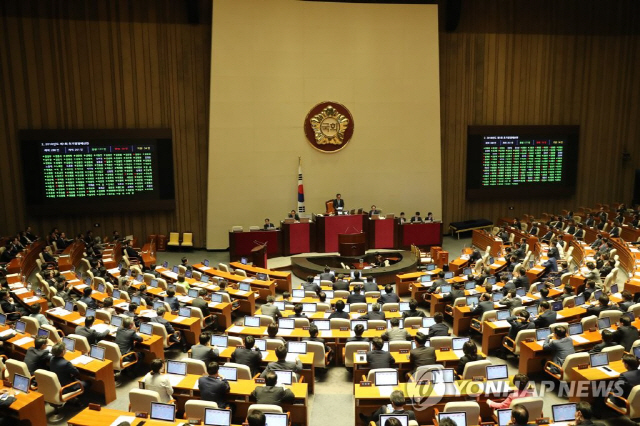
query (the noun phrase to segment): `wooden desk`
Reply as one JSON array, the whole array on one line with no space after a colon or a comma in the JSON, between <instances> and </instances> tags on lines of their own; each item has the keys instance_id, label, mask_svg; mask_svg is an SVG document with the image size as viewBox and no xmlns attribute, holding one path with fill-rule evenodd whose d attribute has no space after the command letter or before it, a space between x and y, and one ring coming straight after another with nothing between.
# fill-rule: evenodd
<instances>
[{"instance_id":1,"label":"wooden desk","mask_svg":"<svg viewBox=\"0 0 640 426\"><path fill-rule=\"evenodd\" d=\"M39 259L39 255L44 249L47 243L43 240L39 240L34 242L28 246L7 264L7 273L11 274L16 273L20 274L22 276L29 277L35 269L37 265L36 259Z\"/></svg>"},{"instance_id":2,"label":"wooden desk","mask_svg":"<svg viewBox=\"0 0 640 426\"><path fill-rule=\"evenodd\" d=\"M316 225L314 222L306 223L296 223L290 224L281 222L283 253L284 256L289 256L295 254L314 252L316 248Z\"/></svg>"},{"instance_id":3,"label":"wooden desk","mask_svg":"<svg viewBox=\"0 0 640 426\"><path fill-rule=\"evenodd\" d=\"M77 267L82 259L85 248L85 243L81 241L75 241L64 250L58 259L58 270L62 272L70 270L73 266Z\"/></svg>"},{"instance_id":4,"label":"wooden desk","mask_svg":"<svg viewBox=\"0 0 640 426\"><path fill-rule=\"evenodd\" d=\"M588 381L592 385L596 384L593 382L604 381L610 381L617 380L621 373L628 371L621 360L611 362L608 366L613 371L612 375L607 374L599 368L594 368L580 369L577 367L572 368L572 373L575 378L580 381ZM571 394L569 398L569 402L580 402L582 399L590 402L596 399L593 394L593 387L591 386L586 387L588 394L578 396Z\"/></svg>"},{"instance_id":5,"label":"wooden desk","mask_svg":"<svg viewBox=\"0 0 640 426\"><path fill-rule=\"evenodd\" d=\"M396 239L395 234L397 226L395 219L388 219L384 218L380 219L371 219L370 217L368 225L368 240L369 248L374 249L391 249L395 248L395 241Z\"/></svg>"},{"instance_id":6,"label":"wooden desk","mask_svg":"<svg viewBox=\"0 0 640 426\"><path fill-rule=\"evenodd\" d=\"M233 262L229 265L235 269L239 269L243 270L248 273L248 275L255 277L259 273L267 274L272 280L275 280L277 289L283 292L287 290L290 294L292 290L292 276L291 272L278 271L262 268L257 267L250 265L244 265L239 262Z\"/></svg>"},{"instance_id":7,"label":"wooden desk","mask_svg":"<svg viewBox=\"0 0 640 426\"><path fill-rule=\"evenodd\" d=\"M396 233L398 236L397 240L398 242L397 248L408 249L413 245L421 247L442 246L442 222L410 223L400 224L400 220L396 220Z\"/></svg>"},{"instance_id":8,"label":"wooden desk","mask_svg":"<svg viewBox=\"0 0 640 426\"><path fill-rule=\"evenodd\" d=\"M421 272L413 272L402 274L396 274L395 285L396 283L396 293L400 296L404 296L410 294L411 290L410 288L411 284L418 281L421 276L429 274L433 276L438 274L442 269L437 268L431 271Z\"/></svg>"},{"instance_id":9,"label":"wooden desk","mask_svg":"<svg viewBox=\"0 0 640 426\"><path fill-rule=\"evenodd\" d=\"M184 424L186 421L181 419L174 422L161 421L138 418L135 417L135 413L111 409L102 407L100 411L97 411L86 408L67 422L69 426L100 426L109 425L115 422L119 417L126 416L135 418L130 423L132 426L136 426L145 421L145 426L179 426Z\"/></svg>"},{"instance_id":10,"label":"wooden desk","mask_svg":"<svg viewBox=\"0 0 640 426\"><path fill-rule=\"evenodd\" d=\"M264 281L241 276L216 269L212 267L207 267L200 263L192 266L199 271L206 274L211 277L222 278L231 283L249 282L253 291L257 293L260 300L266 300L266 297L270 295L276 296L276 283L274 280Z\"/></svg>"},{"instance_id":11,"label":"wooden desk","mask_svg":"<svg viewBox=\"0 0 640 426\"><path fill-rule=\"evenodd\" d=\"M338 239L338 235L347 232L354 233L367 232L366 224L367 226L368 215L362 214L355 215L321 216L316 216L316 227L317 233L316 235L317 251L321 253L332 252L336 252L339 250ZM365 245L365 250L369 248Z\"/></svg>"},{"instance_id":12,"label":"wooden desk","mask_svg":"<svg viewBox=\"0 0 640 426\"><path fill-rule=\"evenodd\" d=\"M472 237L472 244L479 249L484 252L488 246L490 249L491 256L497 257L501 251L503 242L500 238L497 238L485 231L479 230L473 230Z\"/></svg>"},{"instance_id":13,"label":"wooden desk","mask_svg":"<svg viewBox=\"0 0 640 426\"><path fill-rule=\"evenodd\" d=\"M30 391L26 394L21 392L15 395L16 401L14 401L8 409L9 413L13 416L17 417L20 425L43 426L47 425L44 396L40 393L34 391ZM0 389L5 390L13 390L1 385Z\"/></svg>"}]
</instances>

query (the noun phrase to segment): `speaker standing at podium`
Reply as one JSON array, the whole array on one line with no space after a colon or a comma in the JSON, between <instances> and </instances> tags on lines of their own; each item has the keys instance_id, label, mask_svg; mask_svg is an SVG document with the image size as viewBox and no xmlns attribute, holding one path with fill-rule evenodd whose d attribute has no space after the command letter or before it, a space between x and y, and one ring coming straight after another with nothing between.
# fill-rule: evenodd
<instances>
[{"instance_id":1,"label":"speaker standing at podium","mask_svg":"<svg viewBox=\"0 0 640 426\"><path fill-rule=\"evenodd\" d=\"M344 211L344 201L341 197L341 194L337 193L339 194L336 194L336 199L333 200L333 206L336 212L340 212Z\"/></svg>"}]
</instances>

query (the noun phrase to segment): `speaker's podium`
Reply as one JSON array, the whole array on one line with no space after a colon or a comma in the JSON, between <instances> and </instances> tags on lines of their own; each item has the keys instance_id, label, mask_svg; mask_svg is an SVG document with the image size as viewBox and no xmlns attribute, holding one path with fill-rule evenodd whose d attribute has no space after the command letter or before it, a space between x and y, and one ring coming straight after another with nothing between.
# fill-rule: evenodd
<instances>
[{"instance_id":1,"label":"speaker's podium","mask_svg":"<svg viewBox=\"0 0 640 426\"><path fill-rule=\"evenodd\" d=\"M344 234L338 234L338 246L339 252L341 256L360 256L364 255L365 251L366 234L363 232L358 233Z\"/></svg>"},{"instance_id":2,"label":"speaker's podium","mask_svg":"<svg viewBox=\"0 0 640 426\"><path fill-rule=\"evenodd\" d=\"M262 244L255 247L251 250L252 262L255 267L263 268L267 269L267 248L266 244Z\"/></svg>"}]
</instances>

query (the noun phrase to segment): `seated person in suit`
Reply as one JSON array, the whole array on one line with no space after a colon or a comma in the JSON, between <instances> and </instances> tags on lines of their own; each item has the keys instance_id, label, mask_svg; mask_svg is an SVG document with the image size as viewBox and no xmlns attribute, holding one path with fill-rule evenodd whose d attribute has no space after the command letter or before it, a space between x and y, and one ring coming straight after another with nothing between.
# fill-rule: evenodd
<instances>
[{"instance_id":1,"label":"seated person in suit","mask_svg":"<svg viewBox=\"0 0 640 426\"><path fill-rule=\"evenodd\" d=\"M175 290L172 288L168 288L166 291L167 296L165 297L164 302L167 303L172 311L179 311L180 307L180 305L179 301L175 295Z\"/></svg>"},{"instance_id":2,"label":"seated person in suit","mask_svg":"<svg viewBox=\"0 0 640 426\"><path fill-rule=\"evenodd\" d=\"M354 328L354 336L347 338L346 342L367 342L370 340L367 338L362 336L365 330L363 325L361 324L357 324Z\"/></svg>"},{"instance_id":3,"label":"seated person in suit","mask_svg":"<svg viewBox=\"0 0 640 426\"><path fill-rule=\"evenodd\" d=\"M351 304L354 303L366 303L366 299L365 295L361 293L361 286L359 285L355 285L353 289L353 293L350 294L347 299L347 303Z\"/></svg>"},{"instance_id":4,"label":"seated person in suit","mask_svg":"<svg viewBox=\"0 0 640 426\"><path fill-rule=\"evenodd\" d=\"M601 331L602 342L597 344L591 349L589 351L590 354L599 353L604 349L610 347L616 346L618 344L614 340L614 331L609 329L605 329Z\"/></svg>"},{"instance_id":5,"label":"seated person in suit","mask_svg":"<svg viewBox=\"0 0 640 426\"><path fill-rule=\"evenodd\" d=\"M411 370L414 374L417 368L426 365L436 364L436 352L435 348L425 345L428 339L428 336L418 331L414 339L416 343L416 348L412 349L409 354L409 359L411 367Z\"/></svg>"},{"instance_id":6,"label":"seated person in suit","mask_svg":"<svg viewBox=\"0 0 640 426\"><path fill-rule=\"evenodd\" d=\"M567 329L563 326L556 326L554 332L547 337L543 345L543 349L551 354L552 358L552 362L561 367L562 367L565 360L568 355L575 353L573 342L571 338L567 336ZM552 366L551 365L550 370L557 374L559 373L558 367Z\"/></svg>"},{"instance_id":7,"label":"seated person in suit","mask_svg":"<svg viewBox=\"0 0 640 426\"><path fill-rule=\"evenodd\" d=\"M304 313L303 312L303 307L301 303L296 303L298 304L295 304L293 309L294 313L290 315L289 314L289 318L306 318L306 314Z\"/></svg>"},{"instance_id":8,"label":"seated person in suit","mask_svg":"<svg viewBox=\"0 0 640 426\"><path fill-rule=\"evenodd\" d=\"M574 297L576 295L573 293L573 289L572 287L567 285L563 289L563 293L559 296L559 300L565 301L564 300L570 297Z\"/></svg>"},{"instance_id":9,"label":"seated person in suit","mask_svg":"<svg viewBox=\"0 0 640 426\"><path fill-rule=\"evenodd\" d=\"M91 297L92 291L91 287L85 287L83 290L83 296L78 300L84 303L87 307L93 309L97 309L97 304Z\"/></svg>"},{"instance_id":10,"label":"seated person in suit","mask_svg":"<svg viewBox=\"0 0 640 426\"><path fill-rule=\"evenodd\" d=\"M387 284L384 289L384 294L383 292L378 300L378 302L382 304L389 303L399 303L400 299L398 295L397 294L393 292L393 287L389 284Z\"/></svg>"},{"instance_id":11,"label":"seated person in suit","mask_svg":"<svg viewBox=\"0 0 640 426\"><path fill-rule=\"evenodd\" d=\"M314 277L312 276L307 276L306 282L302 282L301 286L305 291L314 292L317 294L321 289L319 285L315 283L314 282Z\"/></svg>"},{"instance_id":12,"label":"seated person in suit","mask_svg":"<svg viewBox=\"0 0 640 426\"><path fill-rule=\"evenodd\" d=\"M10 292L6 289L2 289L4 290L0 290L0 306L3 312L7 315L7 319L11 321L15 321L19 319L23 314L22 308L15 304L12 298Z\"/></svg>"},{"instance_id":13,"label":"seated person in suit","mask_svg":"<svg viewBox=\"0 0 640 426\"><path fill-rule=\"evenodd\" d=\"M402 313L402 317L404 318L415 317L424 317L426 316L424 312L417 309L418 305L418 301L412 298L409 302L409 310Z\"/></svg>"},{"instance_id":14,"label":"seated person in suit","mask_svg":"<svg viewBox=\"0 0 640 426\"><path fill-rule=\"evenodd\" d=\"M529 423L529 413L527 409L524 405L520 404L513 405L511 420L510 424L514 426L527 426ZM508 406L504 408L508 408Z\"/></svg>"},{"instance_id":15,"label":"seated person in suit","mask_svg":"<svg viewBox=\"0 0 640 426\"><path fill-rule=\"evenodd\" d=\"M251 400L255 400L257 404L267 404L276 405L289 404L293 403L295 398L293 392L288 388L280 386L276 386L277 382L277 376L275 372L271 371L265 374L265 386L258 386L251 392L250 397Z\"/></svg>"},{"instance_id":16,"label":"seated person in suit","mask_svg":"<svg viewBox=\"0 0 640 426\"><path fill-rule=\"evenodd\" d=\"M338 193L333 201L333 207L336 212L343 211L345 207L345 205L344 201L341 197L341 194Z\"/></svg>"},{"instance_id":17,"label":"seated person in suit","mask_svg":"<svg viewBox=\"0 0 640 426\"><path fill-rule=\"evenodd\" d=\"M204 299L207 295L207 290L202 288L198 292L198 297L192 300L191 305L195 308L199 308L202 313L203 317L207 317L211 314L207 300Z\"/></svg>"},{"instance_id":18,"label":"seated person in suit","mask_svg":"<svg viewBox=\"0 0 640 426\"><path fill-rule=\"evenodd\" d=\"M439 288L444 285L448 284L446 280L444 279L445 273L445 272L441 270L438 274L438 278L432 282L431 286L425 291L428 293L433 293L438 292Z\"/></svg>"},{"instance_id":19,"label":"seated person in suit","mask_svg":"<svg viewBox=\"0 0 640 426\"><path fill-rule=\"evenodd\" d=\"M373 215L380 215L381 211L377 209L378 208L374 205L372 205L370 210L368 214L370 218Z\"/></svg>"},{"instance_id":20,"label":"seated person in suit","mask_svg":"<svg viewBox=\"0 0 640 426\"><path fill-rule=\"evenodd\" d=\"M500 409L506 409L510 407L511 403L515 400L519 398L532 397L532 392L529 387L529 380L528 376L524 374L519 373L514 376L514 384L517 390L510 392L506 399L501 402L494 401L490 399L487 400L487 405L495 410Z\"/></svg>"},{"instance_id":21,"label":"seated person in suit","mask_svg":"<svg viewBox=\"0 0 640 426\"><path fill-rule=\"evenodd\" d=\"M48 364L52 356L50 352L46 348L47 342L47 338L43 336L37 336L34 342L34 346L29 348L26 353L24 361L31 375L33 375L37 369L43 369L48 370Z\"/></svg>"},{"instance_id":22,"label":"seated person in suit","mask_svg":"<svg viewBox=\"0 0 640 426\"><path fill-rule=\"evenodd\" d=\"M165 307L161 306L156 309L157 316L149 320L150 323L156 323L161 325L164 327L167 334L170 342L175 343L184 343L184 352L187 352L186 340L182 338L180 331L176 331L168 320L163 317L166 312Z\"/></svg>"},{"instance_id":23,"label":"seated person in suit","mask_svg":"<svg viewBox=\"0 0 640 426\"><path fill-rule=\"evenodd\" d=\"M638 370L639 364L639 360L632 354L627 353L622 356L623 364L627 371L621 374L618 380L617 385L614 389L619 388L622 392L621 397L627 399L633 387L640 385L640 370ZM612 399L617 405L623 402L616 399Z\"/></svg>"},{"instance_id":24,"label":"seated person in suit","mask_svg":"<svg viewBox=\"0 0 640 426\"><path fill-rule=\"evenodd\" d=\"M121 356L124 356L123 362L129 362L134 360L134 351L136 342L143 342L144 338L138 335L134 327L134 322L132 318L128 317L124 319L123 318L122 327L116 331L115 342L118 346L120 350ZM136 352L138 366L144 361L144 353L140 352ZM130 355L125 355L130 353Z\"/></svg>"},{"instance_id":25,"label":"seated person in suit","mask_svg":"<svg viewBox=\"0 0 640 426\"><path fill-rule=\"evenodd\" d=\"M373 413L370 417L360 413L360 419L368 426L371 422L375 422L377 426L388 426L386 425L380 425L380 415L387 414L407 415L409 420L415 421L416 419L415 413L411 410L404 410L405 400L405 394L400 390L396 390L391 393L390 398L391 404L385 405L382 406Z\"/></svg>"},{"instance_id":26,"label":"seated person in suit","mask_svg":"<svg viewBox=\"0 0 640 426\"><path fill-rule=\"evenodd\" d=\"M266 303L261 307L261 311L262 315L267 315L272 317L276 320L283 316L279 309L274 303L276 298L272 295L268 295L266 301Z\"/></svg>"},{"instance_id":27,"label":"seated person in suit","mask_svg":"<svg viewBox=\"0 0 640 426\"><path fill-rule=\"evenodd\" d=\"M380 253L376 253L376 260L373 265L376 267L384 267L387 265L387 261Z\"/></svg>"},{"instance_id":28,"label":"seated person in suit","mask_svg":"<svg viewBox=\"0 0 640 426\"><path fill-rule=\"evenodd\" d=\"M151 306L153 303L153 298L148 294L146 292L147 287L146 284L140 284L138 291L135 291L133 295L131 296L133 297L137 296L141 298L141 301L144 301L143 305L146 304L146 306Z\"/></svg>"},{"instance_id":29,"label":"seated person in suit","mask_svg":"<svg viewBox=\"0 0 640 426\"><path fill-rule=\"evenodd\" d=\"M372 341L372 349L367 352L366 356L367 362L371 369L382 368L389 368L394 364L394 360L390 353L383 350L383 340L379 337L375 337Z\"/></svg>"},{"instance_id":30,"label":"seated person in suit","mask_svg":"<svg viewBox=\"0 0 640 426\"><path fill-rule=\"evenodd\" d=\"M551 309L551 304L547 301L541 301L539 307L539 313L538 317L534 319L534 323L536 328L544 328L549 327L556 322L557 318L557 313Z\"/></svg>"},{"instance_id":31,"label":"seated person in suit","mask_svg":"<svg viewBox=\"0 0 640 426\"><path fill-rule=\"evenodd\" d=\"M291 210L288 215L287 217L290 219L294 219L295 221L299 221L300 219L299 215L294 211L296 210Z\"/></svg>"},{"instance_id":32,"label":"seated person in suit","mask_svg":"<svg viewBox=\"0 0 640 426\"><path fill-rule=\"evenodd\" d=\"M270 222L270 220L269 218L265 218L263 228L265 230L274 230L275 228L274 224Z\"/></svg>"},{"instance_id":33,"label":"seated person in suit","mask_svg":"<svg viewBox=\"0 0 640 426\"><path fill-rule=\"evenodd\" d=\"M513 311L514 308L522 306L522 300L517 294L515 288L508 291L506 296L498 302L500 306L501 305L505 306L509 311Z\"/></svg>"},{"instance_id":34,"label":"seated person in suit","mask_svg":"<svg viewBox=\"0 0 640 426\"><path fill-rule=\"evenodd\" d=\"M130 302L129 306L127 311L123 312L123 316L131 318L136 328L140 326L140 319L135 312L137 311L138 305L134 302Z\"/></svg>"},{"instance_id":35,"label":"seated person in suit","mask_svg":"<svg viewBox=\"0 0 640 426\"><path fill-rule=\"evenodd\" d=\"M491 299L491 295L488 293L481 293L480 300L478 304L471 312L473 316L482 316L486 312L490 311L495 310L493 301Z\"/></svg>"},{"instance_id":36,"label":"seated person in suit","mask_svg":"<svg viewBox=\"0 0 640 426\"><path fill-rule=\"evenodd\" d=\"M325 352L331 352L331 348L329 346L325 345L325 343L324 339L318 337L319 331L316 325L312 324L309 328L309 333L310 337L306 337L301 340L303 341L316 342L321 343L324 347Z\"/></svg>"},{"instance_id":37,"label":"seated person in suit","mask_svg":"<svg viewBox=\"0 0 640 426\"><path fill-rule=\"evenodd\" d=\"M630 352L634 342L640 338L639 333L636 327L631 325L631 319L627 314L623 314L619 321L620 325L614 334L614 340L624 347L626 352Z\"/></svg>"},{"instance_id":38,"label":"seated person in suit","mask_svg":"<svg viewBox=\"0 0 640 426\"><path fill-rule=\"evenodd\" d=\"M457 367L456 368L456 372L460 377L464 373L464 369L467 363L486 359L485 357L477 353L477 347L474 341L468 341L463 344L463 348L462 348L464 355L460 359Z\"/></svg>"},{"instance_id":39,"label":"seated person in suit","mask_svg":"<svg viewBox=\"0 0 640 426\"><path fill-rule=\"evenodd\" d=\"M443 301L448 302L455 303L456 299L465 297L464 282L455 282L453 284L451 292L443 295ZM428 298L425 294L425 300ZM440 287L439 291L442 289Z\"/></svg>"},{"instance_id":40,"label":"seated person in suit","mask_svg":"<svg viewBox=\"0 0 640 426\"><path fill-rule=\"evenodd\" d=\"M248 366L251 370L252 377L253 376L258 373L262 357L261 352L257 350L254 350L255 340L254 336L246 336L244 340L244 347L237 347L231 355L231 362Z\"/></svg>"},{"instance_id":41,"label":"seated person in suit","mask_svg":"<svg viewBox=\"0 0 640 426\"><path fill-rule=\"evenodd\" d=\"M345 304L342 300L338 300L335 305L335 310L334 312L330 314L329 319L336 318L346 319L350 319L350 315L348 312L344 312Z\"/></svg>"},{"instance_id":42,"label":"seated person in suit","mask_svg":"<svg viewBox=\"0 0 640 426\"><path fill-rule=\"evenodd\" d=\"M250 426L266 426L266 417L264 413L262 411L258 410L254 410L251 414L247 416L247 425Z\"/></svg>"},{"instance_id":43,"label":"seated person in suit","mask_svg":"<svg viewBox=\"0 0 640 426\"><path fill-rule=\"evenodd\" d=\"M390 321L391 329L386 330L381 336L383 340L394 341L408 341L412 340L412 338L408 331L403 328L399 328L399 318L392 318Z\"/></svg>"},{"instance_id":44,"label":"seated person in suit","mask_svg":"<svg viewBox=\"0 0 640 426\"><path fill-rule=\"evenodd\" d=\"M526 310L521 310L517 316L512 316L507 319L507 321L511 326L509 330L508 337L515 341L518 333L522 330L531 329L535 329L535 324L530 321L530 313Z\"/></svg>"},{"instance_id":45,"label":"seated person in suit","mask_svg":"<svg viewBox=\"0 0 640 426\"><path fill-rule=\"evenodd\" d=\"M360 316L359 319L366 320L386 320L385 312L380 310L381 306L377 303L373 303L371 307L371 311L366 313L366 314Z\"/></svg>"},{"instance_id":46,"label":"seated person in suit","mask_svg":"<svg viewBox=\"0 0 640 426\"><path fill-rule=\"evenodd\" d=\"M274 322L275 323L272 323L267 326L267 330L268 338L271 339L275 340L279 340L284 344L282 345L286 344L286 342L284 338L276 335L278 334L279 328L278 324Z\"/></svg>"},{"instance_id":47,"label":"seated person in suit","mask_svg":"<svg viewBox=\"0 0 640 426\"><path fill-rule=\"evenodd\" d=\"M102 308L105 312L109 313L111 317L112 317L118 314L113 306L113 298L111 297L106 297L103 301L103 308Z\"/></svg>"},{"instance_id":48,"label":"seated person in suit","mask_svg":"<svg viewBox=\"0 0 640 426\"><path fill-rule=\"evenodd\" d=\"M599 316L600 313L607 310L612 310L619 311L618 307L610 304L610 300L609 297L603 294L598 300L598 304L590 307L587 310L587 315L592 315Z\"/></svg>"},{"instance_id":49,"label":"seated person in suit","mask_svg":"<svg viewBox=\"0 0 640 426\"><path fill-rule=\"evenodd\" d=\"M218 374L219 366L217 362L210 362L207 366L207 372L208 376L203 376L198 379L198 384L202 400L214 402L218 404L218 407L226 407L226 399L230 389L230 385L226 379Z\"/></svg>"},{"instance_id":50,"label":"seated person in suit","mask_svg":"<svg viewBox=\"0 0 640 426\"><path fill-rule=\"evenodd\" d=\"M326 280L324 281L329 281L335 275L331 273L331 269L327 266L326 266L323 273L321 273L319 277L321 281Z\"/></svg>"},{"instance_id":51,"label":"seated person in suit","mask_svg":"<svg viewBox=\"0 0 640 426\"><path fill-rule=\"evenodd\" d=\"M40 326L45 325L50 325L50 323L47 319L41 312L41 306L39 303L35 303L37 304L34 304L29 307L30 313L29 317L33 318L37 320Z\"/></svg>"},{"instance_id":52,"label":"seated person in suit","mask_svg":"<svg viewBox=\"0 0 640 426\"><path fill-rule=\"evenodd\" d=\"M90 327L92 327L96 318L92 316L87 316L85 319L84 325L78 325L75 329L75 334L85 337L90 345L95 345L100 341L106 338L109 334L109 330L106 330L100 333Z\"/></svg>"},{"instance_id":53,"label":"seated person in suit","mask_svg":"<svg viewBox=\"0 0 640 426\"><path fill-rule=\"evenodd\" d=\"M586 280L585 284L585 288L581 295L584 296L585 301L588 302L590 299L592 295L596 290L596 282L593 280Z\"/></svg>"},{"instance_id":54,"label":"seated person in suit","mask_svg":"<svg viewBox=\"0 0 640 426\"><path fill-rule=\"evenodd\" d=\"M585 401L580 401L576 407L576 413L575 424L578 426L604 426L604 424L599 422L593 422L592 420L594 416L592 407L590 403Z\"/></svg>"},{"instance_id":55,"label":"seated person in suit","mask_svg":"<svg viewBox=\"0 0 640 426\"><path fill-rule=\"evenodd\" d=\"M428 213L424 220L426 222L434 222L434 217L432 212L428 212Z\"/></svg>"},{"instance_id":56,"label":"seated person in suit","mask_svg":"<svg viewBox=\"0 0 640 426\"><path fill-rule=\"evenodd\" d=\"M580 241L581 241L584 239L585 233L585 228L584 224L580 223L577 226L577 228L574 234L574 238Z\"/></svg>"},{"instance_id":57,"label":"seated person in suit","mask_svg":"<svg viewBox=\"0 0 640 426\"><path fill-rule=\"evenodd\" d=\"M219 351L217 346L211 347L211 333L207 332L202 332L199 337L199 344L193 345L191 348L191 358L194 359L203 361L207 365L211 362L215 361L219 355Z\"/></svg>"},{"instance_id":58,"label":"seated person in suit","mask_svg":"<svg viewBox=\"0 0 640 426\"><path fill-rule=\"evenodd\" d=\"M373 281L372 277L367 277L363 284L363 291L365 292L374 291L378 291L379 289L377 284Z\"/></svg>"},{"instance_id":59,"label":"seated person in suit","mask_svg":"<svg viewBox=\"0 0 640 426\"><path fill-rule=\"evenodd\" d=\"M50 360L50 371L57 375L60 385L64 387L78 380L80 373L78 369L69 361L64 358L66 351L65 343L59 342L52 347L51 351L52 357ZM80 384L76 384L64 390L69 393L78 390L82 387L85 391L89 389L92 383L88 381L80 381Z\"/></svg>"},{"instance_id":60,"label":"seated person in suit","mask_svg":"<svg viewBox=\"0 0 640 426\"><path fill-rule=\"evenodd\" d=\"M633 296L634 297L632 293L627 290L623 290L621 294L623 301L618 304L619 309L623 311L624 312L628 312L629 308L634 304Z\"/></svg>"},{"instance_id":61,"label":"seated person in suit","mask_svg":"<svg viewBox=\"0 0 640 426\"><path fill-rule=\"evenodd\" d=\"M332 283L332 287L334 291L339 290L343 290L348 291L349 289L349 285L348 281L345 280L345 278L344 274L339 274L338 277L337 281L336 281Z\"/></svg>"},{"instance_id":62,"label":"seated person in suit","mask_svg":"<svg viewBox=\"0 0 640 426\"><path fill-rule=\"evenodd\" d=\"M399 217L400 221L401 224L405 224L406 222L405 212L401 212Z\"/></svg>"},{"instance_id":63,"label":"seated person in suit","mask_svg":"<svg viewBox=\"0 0 640 426\"><path fill-rule=\"evenodd\" d=\"M615 220L613 224L613 226L610 232L610 237L613 238L620 238L621 230L621 224L619 221Z\"/></svg>"},{"instance_id":64,"label":"seated person in suit","mask_svg":"<svg viewBox=\"0 0 640 426\"><path fill-rule=\"evenodd\" d=\"M444 315L440 312L436 312L433 317L435 322L429 329L429 338L441 336L449 336L449 329L448 325L444 323Z\"/></svg>"},{"instance_id":65,"label":"seated person in suit","mask_svg":"<svg viewBox=\"0 0 640 426\"><path fill-rule=\"evenodd\" d=\"M145 375L142 381L144 382L144 388L147 390L154 391L158 393L160 397L159 402L164 403L168 403L172 400L173 390L169 378L166 374L163 374L164 361L156 358L150 363L150 372Z\"/></svg>"},{"instance_id":66,"label":"seated person in suit","mask_svg":"<svg viewBox=\"0 0 640 426\"><path fill-rule=\"evenodd\" d=\"M420 212L418 211L416 211L414 216L411 217L410 222L412 223L416 222L417 223L422 222L422 217L421 219Z\"/></svg>"},{"instance_id":67,"label":"seated person in suit","mask_svg":"<svg viewBox=\"0 0 640 426\"><path fill-rule=\"evenodd\" d=\"M529 279L526 275L526 271L522 268L515 274L516 276L513 281L516 288L524 288L527 290L529 289L530 285Z\"/></svg>"},{"instance_id":68,"label":"seated person in suit","mask_svg":"<svg viewBox=\"0 0 640 426\"><path fill-rule=\"evenodd\" d=\"M297 355L295 362L285 360L287 356L288 351L286 346L284 345L276 348L275 353L277 358L277 362L270 362L260 376L264 378L269 371L284 370L290 370L298 374L302 369L302 362Z\"/></svg>"}]
</instances>

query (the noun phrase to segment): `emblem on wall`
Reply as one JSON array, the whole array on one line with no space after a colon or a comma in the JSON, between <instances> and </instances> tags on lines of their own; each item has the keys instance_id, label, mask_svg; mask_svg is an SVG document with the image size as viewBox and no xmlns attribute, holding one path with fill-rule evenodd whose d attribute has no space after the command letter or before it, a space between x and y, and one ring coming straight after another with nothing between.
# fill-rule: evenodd
<instances>
[{"instance_id":1,"label":"emblem on wall","mask_svg":"<svg viewBox=\"0 0 640 426\"><path fill-rule=\"evenodd\" d=\"M305 136L314 148L324 152L336 152L344 148L348 143L353 135L354 125L353 118L349 110L343 105L336 102L322 102L311 109L305 118L304 127Z\"/></svg>"}]
</instances>

